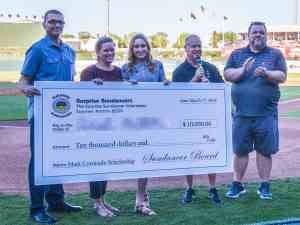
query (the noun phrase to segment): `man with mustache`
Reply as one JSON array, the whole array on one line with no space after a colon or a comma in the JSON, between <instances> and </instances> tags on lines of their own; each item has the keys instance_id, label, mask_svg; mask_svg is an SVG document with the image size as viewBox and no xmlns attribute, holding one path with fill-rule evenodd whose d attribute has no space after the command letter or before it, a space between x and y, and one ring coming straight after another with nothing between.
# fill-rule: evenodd
<instances>
[{"instance_id":1,"label":"man with mustache","mask_svg":"<svg viewBox=\"0 0 300 225\"><path fill-rule=\"evenodd\" d=\"M21 72L21 77L18 85L20 89L28 98L28 119L30 126L30 142L31 158L29 164L29 171L28 175L30 196L30 216L35 222L51 224L55 223L56 219L51 216L46 212L44 204L44 197L48 203L48 211L63 212L77 212L81 210L81 207L77 206L73 206L65 202L64 201L64 192L62 184L50 185L46 185L38 186L34 184L34 151L39 151L34 148L34 135L39 135L34 133L33 96L36 95L40 95L39 90L35 89L33 85L33 81L72 81L75 74L74 61L75 63L75 53L73 49L61 41L60 36L62 33L65 23L63 14L57 10L48 10L44 16L43 26L46 33L46 36L34 44L27 50L23 66Z\"/></svg>"},{"instance_id":2,"label":"man with mustache","mask_svg":"<svg viewBox=\"0 0 300 225\"><path fill-rule=\"evenodd\" d=\"M249 46L233 51L229 58L224 70L224 76L226 80L232 82L233 120L233 140L234 162L234 180L229 190L225 195L229 198L238 198L241 194L245 194L246 190L242 184L242 180L246 171L249 159L249 153L254 150L256 151L256 164L261 183L258 188L257 193L261 199L272 199L272 194L270 190L270 176L272 165L272 155L279 151L278 117L278 112L277 107L280 96L279 83L285 82L287 74L286 62L281 52L277 49L267 46L267 30L264 22L254 22L249 25L248 32Z\"/></svg>"}]
</instances>

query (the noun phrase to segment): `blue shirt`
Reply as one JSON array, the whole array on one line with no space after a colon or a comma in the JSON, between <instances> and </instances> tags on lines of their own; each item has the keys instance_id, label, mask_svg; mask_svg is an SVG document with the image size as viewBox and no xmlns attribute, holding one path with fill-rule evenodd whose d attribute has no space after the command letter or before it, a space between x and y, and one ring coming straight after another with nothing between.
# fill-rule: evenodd
<instances>
[{"instance_id":1,"label":"blue shirt","mask_svg":"<svg viewBox=\"0 0 300 225\"><path fill-rule=\"evenodd\" d=\"M139 82L161 82L165 80L165 74L163 66L161 62L156 60L154 60L154 70L153 72L149 71L148 67L146 63L138 63L134 65L132 71L129 71L128 64L123 65L122 68L122 76L124 80L135 80Z\"/></svg>"},{"instance_id":2,"label":"blue shirt","mask_svg":"<svg viewBox=\"0 0 300 225\"><path fill-rule=\"evenodd\" d=\"M255 61L249 71L245 73L240 81L233 83L232 88L233 113L237 116L246 116L253 117L260 116L277 115L277 107L280 96L280 92L278 84L271 83L267 78L259 76L259 77L254 76L254 72L257 67L261 66L265 67L269 70L278 70L287 73L287 69L285 60L281 52L277 49L269 47L266 47L261 51L257 53L252 52L248 45L248 47L235 50L230 56L225 67L225 70L229 68L237 68L241 67L248 57L253 57Z\"/></svg>"},{"instance_id":3,"label":"blue shirt","mask_svg":"<svg viewBox=\"0 0 300 225\"><path fill-rule=\"evenodd\" d=\"M27 50L21 73L23 76L28 77L32 79L32 81L73 81L75 74L75 53L73 49L66 44L62 43L58 46L47 36L35 43ZM30 120L33 115L33 97L30 97L28 103L28 119Z\"/></svg>"}]
</instances>

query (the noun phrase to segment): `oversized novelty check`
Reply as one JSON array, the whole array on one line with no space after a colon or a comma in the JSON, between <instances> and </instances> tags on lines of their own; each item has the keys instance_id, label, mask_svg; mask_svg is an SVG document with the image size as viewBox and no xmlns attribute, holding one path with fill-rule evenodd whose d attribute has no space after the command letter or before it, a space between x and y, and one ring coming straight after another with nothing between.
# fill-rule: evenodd
<instances>
[{"instance_id":1,"label":"oversized novelty check","mask_svg":"<svg viewBox=\"0 0 300 225\"><path fill-rule=\"evenodd\" d=\"M41 95L34 98L35 140L35 184L48 184L106 180L115 180L146 177L156 177L226 172L232 171L231 106L230 93L230 87L225 84L173 83L165 87L162 83L141 83L134 85L123 82L107 82L102 85L97 85L91 82L74 83L70 82L36 82L35 86L40 90Z\"/></svg>"}]
</instances>

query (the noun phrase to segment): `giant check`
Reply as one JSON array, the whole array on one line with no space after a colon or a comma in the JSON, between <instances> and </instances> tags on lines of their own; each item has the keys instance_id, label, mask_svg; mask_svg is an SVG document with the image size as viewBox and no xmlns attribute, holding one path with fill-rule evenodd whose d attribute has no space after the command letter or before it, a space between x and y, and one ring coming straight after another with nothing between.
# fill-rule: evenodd
<instances>
[{"instance_id":1,"label":"giant check","mask_svg":"<svg viewBox=\"0 0 300 225\"><path fill-rule=\"evenodd\" d=\"M103 180L114 180L145 177L157 177L218 172L232 172L231 106L230 93L230 86L222 84L171 83L168 87L160 83L140 83L136 85L118 82L107 82L99 86L90 82L73 83L69 82L36 82L35 86L41 91L41 96L36 96L34 100L35 126L35 184L43 184L64 183Z\"/></svg>"}]
</instances>

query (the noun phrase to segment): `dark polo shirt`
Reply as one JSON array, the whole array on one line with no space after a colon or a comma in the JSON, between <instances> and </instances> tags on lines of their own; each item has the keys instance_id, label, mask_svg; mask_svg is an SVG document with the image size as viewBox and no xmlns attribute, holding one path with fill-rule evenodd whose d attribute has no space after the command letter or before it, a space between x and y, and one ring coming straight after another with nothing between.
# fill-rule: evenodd
<instances>
[{"instance_id":1,"label":"dark polo shirt","mask_svg":"<svg viewBox=\"0 0 300 225\"><path fill-rule=\"evenodd\" d=\"M279 85L272 83L265 78L260 76L258 77L254 76L254 72L257 67L262 66L266 67L269 70L279 70L285 73L287 72L286 63L282 53L277 49L269 47L264 48L263 50L257 53L252 52L249 47L246 47L233 51L228 60L224 70L231 68L237 68L241 67L248 57L254 57L255 60L252 67L249 72L246 73L240 81L233 83L232 88L233 114L237 116L248 116L252 117L273 115L277 115L277 107L280 96Z\"/></svg>"},{"instance_id":2,"label":"dark polo shirt","mask_svg":"<svg viewBox=\"0 0 300 225\"><path fill-rule=\"evenodd\" d=\"M176 68L173 73L172 80L174 82L190 82L194 76L197 69L197 68L194 67L186 60ZM202 65L205 73L205 75L209 81L209 82L216 83L222 83L224 82L217 68L217 67L212 64L205 61L202 61Z\"/></svg>"}]
</instances>

